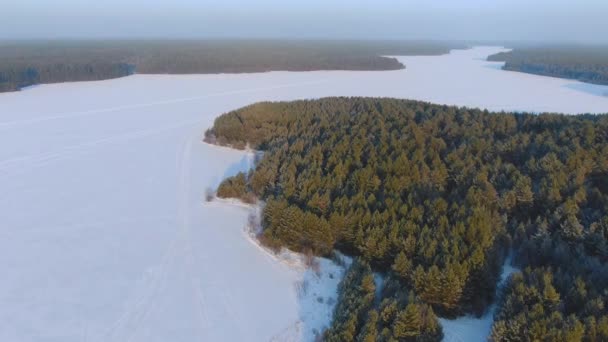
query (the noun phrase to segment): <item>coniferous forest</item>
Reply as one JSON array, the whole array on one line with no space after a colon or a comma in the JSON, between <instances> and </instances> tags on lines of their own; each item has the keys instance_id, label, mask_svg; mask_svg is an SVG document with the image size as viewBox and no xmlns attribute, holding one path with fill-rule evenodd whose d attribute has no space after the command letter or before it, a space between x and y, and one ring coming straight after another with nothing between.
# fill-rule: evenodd
<instances>
[{"instance_id":1,"label":"coniferous forest","mask_svg":"<svg viewBox=\"0 0 608 342\"><path fill-rule=\"evenodd\" d=\"M492 341L608 341L608 136L608 115L569 116L554 114L499 113L406 100L344 97L290 102L259 103L219 116L206 135L206 141L241 148L247 145L265 152L253 171L230 178L221 185L219 196L249 198L254 196L264 201L262 242L273 249L284 246L294 250L328 256L336 249L356 258L342 282L332 325L324 334L325 341L438 341L443 335L436 316L455 317L465 314L481 315L494 300L498 305L491 337ZM512 276L497 299L494 292L507 254L512 252L514 264L523 271ZM385 280L381 289L376 289L372 272L383 273Z\"/></svg>"},{"instance_id":2,"label":"coniferous forest","mask_svg":"<svg viewBox=\"0 0 608 342\"><path fill-rule=\"evenodd\" d=\"M608 49L604 46L563 46L561 47L520 47L508 52L503 52L489 56L487 61L505 61L504 70L517 71L540 75L572 79L595 84L608 85Z\"/></svg>"},{"instance_id":3,"label":"coniferous forest","mask_svg":"<svg viewBox=\"0 0 608 342\"><path fill-rule=\"evenodd\" d=\"M465 46L455 43L404 41L324 41L238 40L190 40L164 41L145 40L141 41L54 41L0 42L0 92L17 90L36 84L109 79L126 76L136 73L145 74L192 74L260 72L279 70L296 71L327 70L394 70L405 68L397 59L383 56L388 55L437 55L447 53L450 49Z\"/></svg>"}]
</instances>

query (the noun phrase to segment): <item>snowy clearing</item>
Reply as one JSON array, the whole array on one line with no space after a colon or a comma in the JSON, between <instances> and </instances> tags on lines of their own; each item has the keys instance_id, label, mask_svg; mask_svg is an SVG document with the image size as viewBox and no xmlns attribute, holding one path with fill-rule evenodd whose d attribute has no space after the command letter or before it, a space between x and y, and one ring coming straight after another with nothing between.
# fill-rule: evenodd
<instances>
[{"instance_id":1,"label":"snowy clearing","mask_svg":"<svg viewBox=\"0 0 608 342\"><path fill-rule=\"evenodd\" d=\"M487 341L487 337L490 335L493 322L493 318L496 311L496 306L494 303L483 316L478 318L469 315L452 320L441 318L439 320L443 328L444 334L444 342L451 342ZM501 290L507 279L515 272L520 271L511 265L511 259L510 257L505 260L497 289L497 292Z\"/></svg>"},{"instance_id":2,"label":"snowy clearing","mask_svg":"<svg viewBox=\"0 0 608 342\"><path fill-rule=\"evenodd\" d=\"M203 132L220 113L262 100L287 100L338 95L356 95L398 97L500 110L554 111L567 113L608 112L608 97L597 95L608 93L608 87L498 70L500 63L485 62L482 58L501 49L484 47L441 56L400 58L407 66L406 70L379 72L279 72L232 75L143 75L98 82L84 82L37 86L21 92L0 94L0 266L3 272L0 284L0 341L124 341L311 340L313 330L327 324L330 311L327 301L334 294L340 271L328 261L321 261L321 278L266 254L243 233L250 209L228 204L205 204L205 189L217 186L222 179L252 166L250 154L205 144L200 142ZM297 285L308 278L310 284L304 296Z\"/></svg>"}]
</instances>

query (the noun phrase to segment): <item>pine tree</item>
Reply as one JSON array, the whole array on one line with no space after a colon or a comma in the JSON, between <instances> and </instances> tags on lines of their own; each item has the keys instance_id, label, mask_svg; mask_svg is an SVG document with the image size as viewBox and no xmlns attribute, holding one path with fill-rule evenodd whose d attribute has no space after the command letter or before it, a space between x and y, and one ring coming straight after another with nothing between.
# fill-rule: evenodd
<instances>
[{"instance_id":1,"label":"pine tree","mask_svg":"<svg viewBox=\"0 0 608 342\"><path fill-rule=\"evenodd\" d=\"M406 306L405 310L399 312L394 323L393 330L393 336L396 338L405 338L417 336L421 333L421 319L419 310L416 304L411 303Z\"/></svg>"},{"instance_id":2,"label":"pine tree","mask_svg":"<svg viewBox=\"0 0 608 342\"><path fill-rule=\"evenodd\" d=\"M397 256L391 269L400 277L405 280L409 280L410 278L413 266L412 262L408 258L402 250Z\"/></svg>"},{"instance_id":3,"label":"pine tree","mask_svg":"<svg viewBox=\"0 0 608 342\"><path fill-rule=\"evenodd\" d=\"M378 334L377 327L379 316L376 310L371 310L368 314L366 322L362 329L357 338L357 342L376 342L377 338L376 338Z\"/></svg>"},{"instance_id":4,"label":"pine tree","mask_svg":"<svg viewBox=\"0 0 608 342\"><path fill-rule=\"evenodd\" d=\"M456 308L459 303L463 289L464 284L456 273L454 265L448 265L447 269L444 273L442 278L441 287L441 292L443 295L442 307L447 310L452 310Z\"/></svg>"},{"instance_id":5,"label":"pine tree","mask_svg":"<svg viewBox=\"0 0 608 342\"><path fill-rule=\"evenodd\" d=\"M544 285L543 292L543 301L546 308L551 311L555 309L558 304L560 300L560 296L559 294L552 284L552 278L548 272L543 275L543 281Z\"/></svg>"}]
</instances>

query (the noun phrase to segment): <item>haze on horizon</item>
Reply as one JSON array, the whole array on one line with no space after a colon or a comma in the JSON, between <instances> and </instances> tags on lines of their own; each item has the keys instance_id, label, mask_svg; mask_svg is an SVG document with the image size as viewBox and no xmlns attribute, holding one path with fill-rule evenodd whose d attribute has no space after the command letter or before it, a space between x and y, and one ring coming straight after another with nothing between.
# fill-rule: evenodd
<instances>
[{"instance_id":1,"label":"haze on horizon","mask_svg":"<svg viewBox=\"0 0 608 342\"><path fill-rule=\"evenodd\" d=\"M181 39L216 38L266 38L333 39L475 40L498 41L510 40L606 44L608 28L608 2L604 0L539 0L531 2L524 0L441 0L429 1L419 0L333 1L313 0L297 3L275 0L250 1L240 0L215 1L209 0L177 0L173 1L151 0L133 0L126 2L119 0L91 1L84 0L3 0L3 19L0 23L0 39L95 39L158 38Z\"/></svg>"}]
</instances>

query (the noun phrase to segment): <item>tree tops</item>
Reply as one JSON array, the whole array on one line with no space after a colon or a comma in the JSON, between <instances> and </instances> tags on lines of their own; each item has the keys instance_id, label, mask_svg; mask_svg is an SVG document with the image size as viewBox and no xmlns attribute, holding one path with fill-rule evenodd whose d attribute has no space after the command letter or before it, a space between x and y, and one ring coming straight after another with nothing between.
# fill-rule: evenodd
<instances>
[{"instance_id":1,"label":"tree tops","mask_svg":"<svg viewBox=\"0 0 608 342\"><path fill-rule=\"evenodd\" d=\"M263 240L268 244L326 255L334 249L359 257L375 271L385 273L393 285L392 292L382 291L376 303L393 298L399 302L399 332L390 331L391 338L409 340L414 309L406 310L408 303L417 303L445 316L455 316L466 312L481 313L493 299L505 251L514 247L516 264L535 273L547 268L552 278L537 285L545 314L574 315L569 324L577 331L578 323L593 319L595 323L584 329L598 329L606 312L601 305L590 316L580 303L570 311L562 312L562 297L578 276L589 292L589 299L603 301L608 279L606 271L608 212L608 116L569 116L553 114L498 113L405 100L364 98L327 98L317 100L255 104L220 116L206 136L222 144L249 146L266 152L246 181L248 189L267 202L263 216ZM343 322L353 325L349 332L375 331L380 337L385 326L367 324L364 317L383 319L381 305L359 305L350 311L362 312ZM514 316L532 309L534 302L525 300L510 309ZM521 321L526 333L532 327L533 319ZM508 290L501 300L519 294Z\"/></svg>"}]
</instances>

